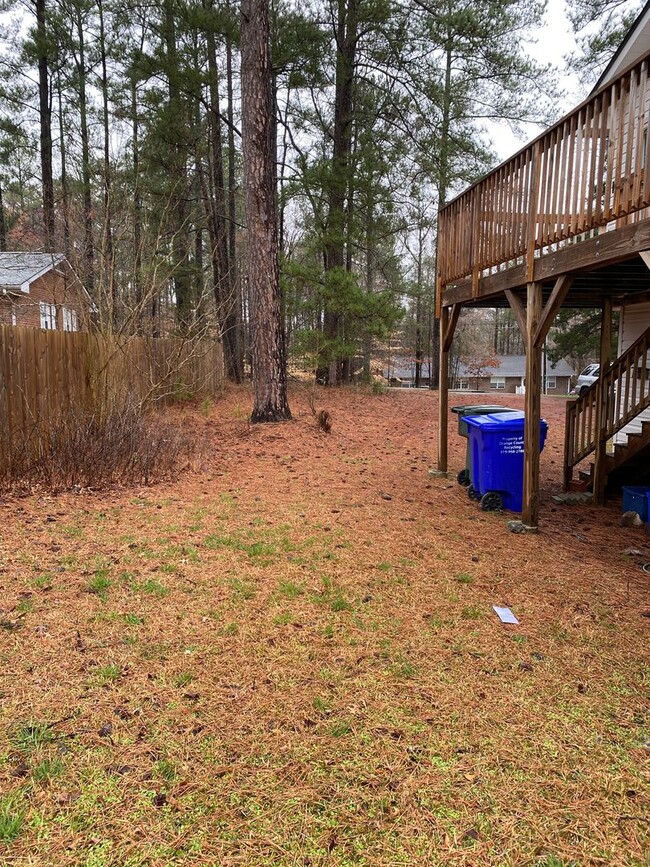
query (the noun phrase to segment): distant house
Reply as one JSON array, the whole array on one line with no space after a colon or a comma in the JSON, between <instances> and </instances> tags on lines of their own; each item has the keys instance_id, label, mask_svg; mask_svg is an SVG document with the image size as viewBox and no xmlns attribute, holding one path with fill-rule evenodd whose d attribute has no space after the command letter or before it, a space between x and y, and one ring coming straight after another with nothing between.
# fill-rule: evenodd
<instances>
[{"instance_id":1,"label":"distant house","mask_svg":"<svg viewBox=\"0 0 650 867\"><path fill-rule=\"evenodd\" d=\"M483 375L477 378L469 372L464 364L459 363L457 374L452 386L458 390L463 390L485 392L499 392L514 393L525 386L526 368L526 355L517 356L497 356L500 366L487 369ZM575 372L565 360L561 360L554 364L547 360L545 381L542 385L544 393L551 394L568 394L572 386L572 382Z\"/></svg>"},{"instance_id":2,"label":"distant house","mask_svg":"<svg viewBox=\"0 0 650 867\"><path fill-rule=\"evenodd\" d=\"M62 254L19 252L0 252L0 324L33 327L51 330L73 331L86 330L90 311L93 306L88 294Z\"/></svg>"},{"instance_id":3,"label":"distant house","mask_svg":"<svg viewBox=\"0 0 650 867\"><path fill-rule=\"evenodd\" d=\"M416 363L415 359L404 357L396 357L391 360L391 363L382 367L382 376L389 381L390 386L409 388L414 386L415 382ZM421 364L420 383L420 387L428 387L430 378L430 364L428 359L424 359Z\"/></svg>"}]
</instances>

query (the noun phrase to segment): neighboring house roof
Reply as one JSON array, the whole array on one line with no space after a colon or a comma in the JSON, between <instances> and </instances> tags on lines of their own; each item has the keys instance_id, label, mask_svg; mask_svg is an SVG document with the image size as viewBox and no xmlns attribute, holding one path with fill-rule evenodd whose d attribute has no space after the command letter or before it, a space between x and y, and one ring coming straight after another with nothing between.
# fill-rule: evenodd
<instances>
[{"instance_id":1,"label":"neighboring house roof","mask_svg":"<svg viewBox=\"0 0 650 867\"><path fill-rule=\"evenodd\" d=\"M648 0L629 30L595 85L593 92L607 84L614 79L628 67L635 63L647 54L650 50L650 0Z\"/></svg>"},{"instance_id":2,"label":"neighboring house roof","mask_svg":"<svg viewBox=\"0 0 650 867\"><path fill-rule=\"evenodd\" d=\"M390 366L384 366L382 373L386 377L396 378L406 380L415 378L415 370L416 364L415 359L401 358L395 358ZM429 367L429 363L428 359L423 359L422 364L421 373L423 377L428 376Z\"/></svg>"},{"instance_id":3,"label":"neighboring house roof","mask_svg":"<svg viewBox=\"0 0 650 867\"><path fill-rule=\"evenodd\" d=\"M511 356L497 356L500 363L499 367L491 368L486 368L483 376L524 377L526 373L526 355L513 355ZM575 372L565 360L561 359L554 365L548 359L546 367L547 371L547 376L568 377L574 376ZM474 374L468 374L466 366L461 362L458 368L458 378L475 378Z\"/></svg>"},{"instance_id":4,"label":"neighboring house roof","mask_svg":"<svg viewBox=\"0 0 650 867\"><path fill-rule=\"evenodd\" d=\"M11 290L15 291L19 290L28 294L30 286L34 281L59 265L65 260L63 254L19 252L2 252L0 256L0 289Z\"/></svg>"}]
</instances>

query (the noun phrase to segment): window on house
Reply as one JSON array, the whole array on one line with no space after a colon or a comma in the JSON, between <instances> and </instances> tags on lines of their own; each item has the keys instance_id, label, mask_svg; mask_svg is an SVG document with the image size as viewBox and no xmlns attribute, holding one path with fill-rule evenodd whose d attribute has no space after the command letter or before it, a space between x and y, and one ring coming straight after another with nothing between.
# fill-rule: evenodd
<instances>
[{"instance_id":1,"label":"window on house","mask_svg":"<svg viewBox=\"0 0 650 867\"><path fill-rule=\"evenodd\" d=\"M492 389L505 390L505 377L501 376L492 376L490 379L490 388Z\"/></svg>"},{"instance_id":2,"label":"window on house","mask_svg":"<svg viewBox=\"0 0 650 867\"><path fill-rule=\"evenodd\" d=\"M40 302L40 327L47 330L56 330L57 325L56 318L56 305L45 302Z\"/></svg>"},{"instance_id":3,"label":"window on house","mask_svg":"<svg viewBox=\"0 0 650 867\"><path fill-rule=\"evenodd\" d=\"M557 381L555 376L549 376L547 377L546 378L546 389L556 389L557 387Z\"/></svg>"},{"instance_id":4,"label":"window on house","mask_svg":"<svg viewBox=\"0 0 650 867\"><path fill-rule=\"evenodd\" d=\"M78 319L77 312L74 310L63 308L62 312L63 316L63 331L78 331Z\"/></svg>"},{"instance_id":5,"label":"window on house","mask_svg":"<svg viewBox=\"0 0 650 867\"><path fill-rule=\"evenodd\" d=\"M468 390L469 388L469 380L465 379L460 379L458 384L458 388L461 390Z\"/></svg>"}]
</instances>

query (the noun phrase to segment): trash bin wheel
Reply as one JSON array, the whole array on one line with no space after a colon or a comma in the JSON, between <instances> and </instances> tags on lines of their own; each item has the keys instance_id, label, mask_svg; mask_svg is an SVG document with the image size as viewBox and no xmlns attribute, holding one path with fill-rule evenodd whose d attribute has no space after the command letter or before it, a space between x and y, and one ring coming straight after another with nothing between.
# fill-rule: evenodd
<instances>
[{"instance_id":1,"label":"trash bin wheel","mask_svg":"<svg viewBox=\"0 0 650 867\"><path fill-rule=\"evenodd\" d=\"M478 501L481 499L481 495L470 483L467 489L467 493L470 500L474 500Z\"/></svg>"},{"instance_id":2,"label":"trash bin wheel","mask_svg":"<svg viewBox=\"0 0 650 867\"><path fill-rule=\"evenodd\" d=\"M482 496L480 500L480 506L483 511L500 511L503 506L503 499L500 493L492 491L494 492L489 492Z\"/></svg>"},{"instance_id":3,"label":"trash bin wheel","mask_svg":"<svg viewBox=\"0 0 650 867\"><path fill-rule=\"evenodd\" d=\"M468 469L465 468L459 472L457 476L457 480L458 484L464 487L468 487L470 484L470 474Z\"/></svg>"}]
</instances>

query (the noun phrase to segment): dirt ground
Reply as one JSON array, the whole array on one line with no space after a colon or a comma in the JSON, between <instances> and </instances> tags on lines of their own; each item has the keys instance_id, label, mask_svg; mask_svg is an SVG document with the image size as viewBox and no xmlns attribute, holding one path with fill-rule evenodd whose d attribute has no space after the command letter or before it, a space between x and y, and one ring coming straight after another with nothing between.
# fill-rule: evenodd
<instances>
[{"instance_id":1,"label":"dirt ground","mask_svg":"<svg viewBox=\"0 0 650 867\"><path fill-rule=\"evenodd\" d=\"M210 408L183 414L184 428L201 443L202 454L178 481L143 489L33 497L0 501L0 863L8 865L363 865L650 865L648 591L649 535L619 526L620 503L601 508L553 505L549 497L560 488L564 409L561 399L545 398L542 411L551 428L543 456L540 535L516 536L507 530L508 513L482 513L455 482L428 476L435 462L437 396L425 390L319 392L315 405L332 413L332 433L318 430L304 389L293 390L293 423L249 427L250 394L244 389L229 391ZM465 442L457 436L455 417L451 422L450 468L463 467ZM491 605L510 605L521 625L503 625ZM486 401L520 406L522 397L485 395ZM478 402L465 393L449 402Z\"/></svg>"}]
</instances>

